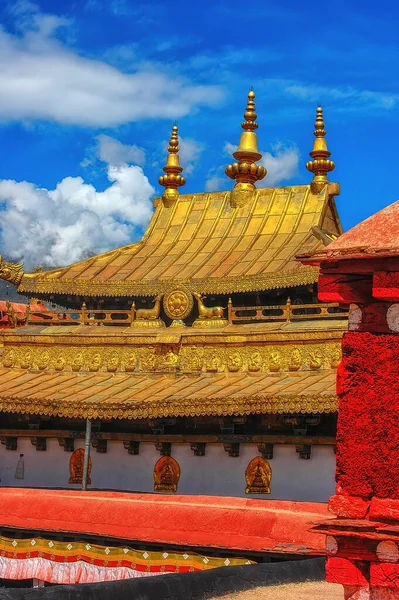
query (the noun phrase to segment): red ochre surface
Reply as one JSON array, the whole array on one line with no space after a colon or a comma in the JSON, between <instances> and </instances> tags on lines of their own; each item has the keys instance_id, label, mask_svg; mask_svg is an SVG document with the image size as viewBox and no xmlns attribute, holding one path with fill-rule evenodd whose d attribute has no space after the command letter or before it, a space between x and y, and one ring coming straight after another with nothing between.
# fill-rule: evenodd
<instances>
[{"instance_id":1,"label":"red ochre surface","mask_svg":"<svg viewBox=\"0 0 399 600\"><path fill-rule=\"evenodd\" d=\"M352 332L344 334L342 345L343 354L337 377L337 391L340 398L337 437L337 475L340 486L338 493L365 498L375 497L399 499L399 336L395 335Z\"/></svg>"},{"instance_id":2,"label":"red ochre surface","mask_svg":"<svg viewBox=\"0 0 399 600\"><path fill-rule=\"evenodd\" d=\"M181 496L93 491L1 488L0 493L0 526L25 530L78 533L136 541L184 546L233 549L245 551L319 555L324 555L324 535L309 531L312 525L325 520L329 515L326 504L318 503L278 501L223 497L191 496Z\"/></svg>"}]
</instances>

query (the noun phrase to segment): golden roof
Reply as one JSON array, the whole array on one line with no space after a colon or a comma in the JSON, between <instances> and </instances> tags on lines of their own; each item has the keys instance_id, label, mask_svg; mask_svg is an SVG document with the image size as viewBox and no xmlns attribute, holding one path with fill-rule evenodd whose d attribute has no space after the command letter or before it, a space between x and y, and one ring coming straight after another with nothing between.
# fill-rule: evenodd
<instances>
[{"instance_id":1,"label":"golden roof","mask_svg":"<svg viewBox=\"0 0 399 600\"><path fill-rule=\"evenodd\" d=\"M322 319L318 321L319 329L314 329L314 322L232 325L220 330L196 330L188 328L141 331L129 328L78 326L58 326L31 325L3 333L4 349L1 357L0 378L0 412L12 412L75 417L134 419L173 416L212 416L278 413L312 413L335 412L337 407L335 387L336 369L340 359L340 344L346 321L341 319L332 323Z\"/></svg>"},{"instance_id":2,"label":"golden roof","mask_svg":"<svg viewBox=\"0 0 399 600\"><path fill-rule=\"evenodd\" d=\"M323 247L323 240L340 235L342 231L333 196L339 193L339 185L330 182L318 193L308 185L278 188L255 189L250 201L243 206L232 207L231 192L220 192L182 195L169 207L159 197L155 201L156 208L150 223L141 241L56 270L23 275L18 291L39 294L71 294L91 296L150 296L170 291L183 284L193 292L221 294L267 290L313 283L317 281L318 268L302 265L295 261L296 254L308 254Z\"/></svg>"},{"instance_id":3,"label":"golden roof","mask_svg":"<svg viewBox=\"0 0 399 600\"><path fill-rule=\"evenodd\" d=\"M167 417L239 415L276 413L282 414L309 413L336 413L338 402L335 391L335 370L324 370L317 372L283 373L272 376L268 373L232 373L183 375L111 373L35 372L19 369L0 368L0 411L75 418L138 419Z\"/></svg>"}]
</instances>

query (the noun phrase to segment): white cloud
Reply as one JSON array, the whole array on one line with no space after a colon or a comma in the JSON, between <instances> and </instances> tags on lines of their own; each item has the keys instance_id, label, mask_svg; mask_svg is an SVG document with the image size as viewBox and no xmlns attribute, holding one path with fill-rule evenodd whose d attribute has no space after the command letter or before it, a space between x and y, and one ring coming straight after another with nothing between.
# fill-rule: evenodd
<instances>
[{"instance_id":1,"label":"white cloud","mask_svg":"<svg viewBox=\"0 0 399 600\"><path fill-rule=\"evenodd\" d=\"M95 60L79 55L54 37L60 26L67 27L68 21L62 17L41 14L35 5L20 1L18 17L22 30L20 35L13 35L0 28L0 120L46 120L66 124L89 126L110 126L150 118L162 118L175 119L187 114L196 106L215 104L222 98L222 89L216 85L194 85L189 81L170 72L165 64L136 63L134 73L126 73L100 60Z\"/></svg>"},{"instance_id":2,"label":"white cloud","mask_svg":"<svg viewBox=\"0 0 399 600\"><path fill-rule=\"evenodd\" d=\"M193 139L189 138L185 138L179 137L179 155L181 164L184 168L185 175L190 175L195 169L198 163L201 154L204 149L204 145Z\"/></svg>"},{"instance_id":3,"label":"white cloud","mask_svg":"<svg viewBox=\"0 0 399 600\"><path fill-rule=\"evenodd\" d=\"M297 175L300 154L297 147L290 147L286 148L282 145L278 145L273 148L273 153L264 152L262 158L259 163L266 167L267 171L267 175L263 180L257 183L257 187L272 187L284 181L291 179Z\"/></svg>"},{"instance_id":4,"label":"white cloud","mask_svg":"<svg viewBox=\"0 0 399 600\"><path fill-rule=\"evenodd\" d=\"M146 157L144 149L135 145L122 144L120 141L105 134L100 134L97 138L98 143L97 152L100 160L114 166L119 166L125 163L134 163L141 166L145 164Z\"/></svg>"},{"instance_id":5,"label":"white cloud","mask_svg":"<svg viewBox=\"0 0 399 600\"><path fill-rule=\"evenodd\" d=\"M155 191L139 166L122 164L118 166L108 165L107 173L110 184L104 191L99 192L91 185L85 183L81 177L66 177L52 190L40 188L31 183L11 180L0 180L0 203L6 207L0 211L0 229L3 253L14 260L23 260L27 269L31 269L37 264L49 266L59 266L69 264L82 259L93 253L97 253L128 243L149 220L152 212L151 197Z\"/></svg>"},{"instance_id":6,"label":"white cloud","mask_svg":"<svg viewBox=\"0 0 399 600\"><path fill-rule=\"evenodd\" d=\"M219 176L216 174L212 175L209 175L208 178L205 183L205 191L208 192L215 192L227 187L227 184L226 177Z\"/></svg>"},{"instance_id":7,"label":"white cloud","mask_svg":"<svg viewBox=\"0 0 399 600\"><path fill-rule=\"evenodd\" d=\"M272 147L272 152L261 152L262 156L258 164L262 164L267 170L267 174L265 178L257 183L257 187L272 187L277 185L284 181L291 179L297 175L300 155L299 150L296 146L287 146L280 143ZM224 154L232 155L237 149L237 145L226 142L224 146Z\"/></svg>"}]
</instances>

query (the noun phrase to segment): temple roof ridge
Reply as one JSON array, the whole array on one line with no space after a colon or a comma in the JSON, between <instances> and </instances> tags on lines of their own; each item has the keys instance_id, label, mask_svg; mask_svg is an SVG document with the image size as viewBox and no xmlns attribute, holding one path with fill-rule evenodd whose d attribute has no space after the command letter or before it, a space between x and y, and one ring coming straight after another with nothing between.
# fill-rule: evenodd
<instances>
[{"instance_id":1,"label":"temple roof ridge","mask_svg":"<svg viewBox=\"0 0 399 600\"><path fill-rule=\"evenodd\" d=\"M151 296L166 292L182 283L195 292L222 294L282 288L313 283L317 280L317 269L300 265L294 260L297 254L309 253L324 246L322 237L314 232L319 230L331 235L338 235L342 232L333 198L339 191L337 184L328 184L318 193L313 192L310 185L305 185L258 189L245 206L231 207L231 192L218 192L180 195L179 200L171 206L165 206L161 199L155 202L156 208L142 240L56 270L24 274L18 290L37 295L57 294L97 296Z\"/></svg>"}]
</instances>

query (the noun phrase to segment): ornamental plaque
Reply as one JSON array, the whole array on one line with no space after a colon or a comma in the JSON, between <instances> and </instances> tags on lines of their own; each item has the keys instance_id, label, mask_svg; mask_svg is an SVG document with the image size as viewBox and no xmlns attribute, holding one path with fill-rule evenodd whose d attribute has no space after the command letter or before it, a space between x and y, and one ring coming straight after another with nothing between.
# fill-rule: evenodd
<instances>
[{"instance_id":1,"label":"ornamental plaque","mask_svg":"<svg viewBox=\"0 0 399 600\"><path fill-rule=\"evenodd\" d=\"M181 287L166 294L163 299L163 307L167 316L173 320L181 320L187 318L193 309L193 297L190 291L186 287Z\"/></svg>"}]
</instances>

